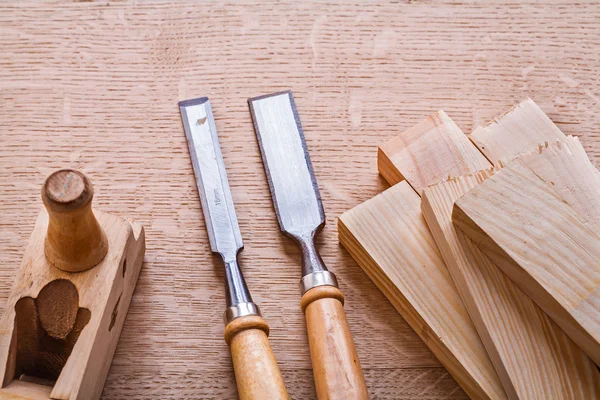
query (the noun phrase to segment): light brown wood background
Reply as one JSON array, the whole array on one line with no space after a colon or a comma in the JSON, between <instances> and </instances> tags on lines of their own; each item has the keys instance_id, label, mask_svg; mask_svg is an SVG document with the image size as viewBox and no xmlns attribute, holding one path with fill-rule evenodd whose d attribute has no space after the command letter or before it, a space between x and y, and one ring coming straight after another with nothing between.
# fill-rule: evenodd
<instances>
[{"instance_id":1,"label":"light brown wood background","mask_svg":"<svg viewBox=\"0 0 600 400\"><path fill-rule=\"evenodd\" d=\"M466 133L530 95L567 134L578 135L597 166L600 162L600 7L596 1L411 1L373 2L356 0L343 2L186 2L0 3L0 306L6 302L14 275L41 205L40 184L53 169L76 166L91 176L96 188L96 208L141 220L147 231L146 259L104 392L105 399L230 399L236 396L230 356L222 337L224 301L221 267L210 251L177 105L179 99L210 96L245 245L241 261L248 284L272 329L271 342L291 395L298 400L315 398L303 317L299 309L299 258L294 244L279 234L245 98L289 88L294 92L328 218L319 242L324 261L337 275L347 299L346 310L373 399L464 399L464 393L337 241L336 217L387 187L376 171L376 145L437 110L444 109Z\"/></svg>"}]
</instances>

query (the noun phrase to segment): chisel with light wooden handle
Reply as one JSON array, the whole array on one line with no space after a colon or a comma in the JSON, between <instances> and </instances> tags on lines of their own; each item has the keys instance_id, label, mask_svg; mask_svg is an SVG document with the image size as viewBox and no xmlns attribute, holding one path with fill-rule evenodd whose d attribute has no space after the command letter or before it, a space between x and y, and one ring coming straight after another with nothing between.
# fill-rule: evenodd
<instances>
[{"instance_id":1,"label":"chisel with light wooden handle","mask_svg":"<svg viewBox=\"0 0 600 400\"><path fill-rule=\"evenodd\" d=\"M329 399L338 400L369 399L363 374L343 307L344 297L338 287L335 275L328 271L315 247L315 238L326 223L321 200L292 93L288 91L254 98L248 100L268 182L281 231L296 241L302 251L301 307L305 316L317 395L320 400Z\"/></svg>"},{"instance_id":2,"label":"chisel with light wooden handle","mask_svg":"<svg viewBox=\"0 0 600 400\"><path fill-rule=\"evenodd\" d=\"M212 252L220 255L224 264L227 306L224 317L225 323L225 340L230 347L237 385L239 398L243 400L256 400L289 399L281 374L268 340L269 327L261 315L258 306L253 302L238 263L238 253L244 248L219 143L210 103L207 97L179 102L179 107L189 147L194 172Z\"/></svg>"}]
</instances>

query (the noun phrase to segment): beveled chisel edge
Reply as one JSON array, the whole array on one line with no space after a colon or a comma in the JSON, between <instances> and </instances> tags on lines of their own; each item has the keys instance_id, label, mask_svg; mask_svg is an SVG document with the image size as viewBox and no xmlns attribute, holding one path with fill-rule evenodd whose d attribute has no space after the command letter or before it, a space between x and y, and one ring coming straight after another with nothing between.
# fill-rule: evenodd
<instances>
[{"instance_id":1,"label":"beveled chisel edge","mask_svg":"<svg viewBox=\"0 0 600 400\"><path fill-rule=\"evenodd\" d=\"M206 103L210 99L207 97L201 97L197 98L183 100L177 103L180 108L182 107L186 107L190 106L199 105Z\"/></svg>"}]
</instances>

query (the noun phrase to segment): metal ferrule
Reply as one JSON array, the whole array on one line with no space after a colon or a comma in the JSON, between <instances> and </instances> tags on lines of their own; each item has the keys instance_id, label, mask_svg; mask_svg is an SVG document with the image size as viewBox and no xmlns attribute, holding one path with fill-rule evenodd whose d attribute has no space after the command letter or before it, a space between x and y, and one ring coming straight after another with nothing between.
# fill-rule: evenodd
<instances>
[{"instance_id":1,"label":"metal ferrule","mask_svg":"<svg viewBox=\"0 0 600 400\"><path fill-rule=\"evenodd\" d=\"M315 246L314 239L316 232L315 230L309 234L302 236L299 235L295 237L301 248L302 258L302 270L303 276L300 282L300 287L302 295L314 287L327 285L330 286L338 287L336 276L332 272L328 271Z\"/></svg>"},{"instance_id":2,"label":"metal ferrule","mask_svg":"<svg viewBox=\"0 0 600 400\"><path fill-rule=\"evenodd\" d=\"M302 277L300 284L301 294L303 295L309 290L315 287L322 286L333 286L337 288L338 286L336 276L331 272L326 270L324 271L317 271L309 274Z\"/></svg>"},{"instance_id":3,"label":"metal ferrule","mask_svg":"<svg viewBox=\"0 0 600 400\"><path fill-rule=\"evenodd\" d=\"M245 316L254 315L261 316L259 307L253 303L251 296L244 279L239 266L237 256L233 259L224 262L225 270L225 282L227 307L224 316L224 321L225 325L237 318Z\"/></svg>"},{"instance_id":4,"label":"metal ferrule","mask_svg":"<svg viewBox=\"0 0 600 400\"><path fill-rule=\"evenodd\" d=\"M252 299L243 276L237 260L237 254L228 261L224 261L225 275L225 283L227 307L231 307L241 303L252 303Z\"/></svg>"},{"instance_id":5,"label":"metal ferrule","mask_svg":"<svg viewBox=\"0 0 600 400\"><path fill-rule=\"evenodd\" d=\"M247 316L253 316L251 315L262 316L259 307L255 304L251 302L247 302L245 303L240 303L233 306L228 307L225 311L224 316L224 322L226 326L232 321L237 318Z\"/></svg>"}]
</instances>

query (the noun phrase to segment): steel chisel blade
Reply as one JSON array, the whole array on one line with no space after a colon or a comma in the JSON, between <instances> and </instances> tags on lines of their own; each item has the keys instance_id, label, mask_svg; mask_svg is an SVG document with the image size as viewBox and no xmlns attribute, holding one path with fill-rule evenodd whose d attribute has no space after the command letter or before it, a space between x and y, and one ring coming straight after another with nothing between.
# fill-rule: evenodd
<instances>
[{"instance_id":1,"label":"steel chisel blade","mask_svg":"<svg viewBox=\"0 0 600 400\"><path fill-rule=\"evenodd\" d=\"M296 241L301 251L302 273L300 284L302 309L305 314L317 394L319 398L352 399L368 399L368 392L343 307L343 295L339 289L335 275L326 268L315 244L315 238L325 224L323 207L296 106L291 92L287 91L254 98L248 100L275 209L281 230Z\"/></svg>"},{"instance_id":2,"label":"steel chisel blade","mask_svg":"<svg viewBox=\"0 0 600 400\"><path fill-rule=\"evenodd\" d=\"M243 246L241 235L218 139L217 133L210 103L207 97L188 100L179 103L180 110L188 143L195 176L212 251L221 254L226 262L234 259L237 253Z\"/></svg>"},{"instance_id":3,"label":"steel chisel blade","mask_svg":"<svg viewBox=\"0 0 600 400\"><path fill-rule=\"evenodd\" d=\"M325 222L325 218L319 191L306 145L304 135L293 97L291 91L288 91L249 99L249 103L268 181L279 224L282 231L292 236L298 237L313 233L322 227Z\"/></svg>"}]
</instances>

